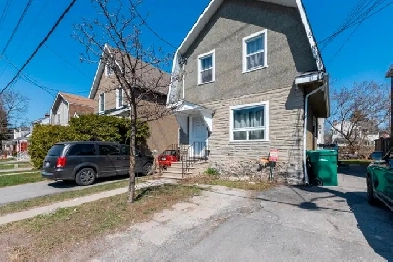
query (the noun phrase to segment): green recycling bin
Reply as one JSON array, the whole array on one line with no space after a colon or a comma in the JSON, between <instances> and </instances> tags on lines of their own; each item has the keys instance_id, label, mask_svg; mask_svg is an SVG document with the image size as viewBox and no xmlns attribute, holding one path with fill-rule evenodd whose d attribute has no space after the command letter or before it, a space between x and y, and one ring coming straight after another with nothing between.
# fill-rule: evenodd
<instances>
[{"instance_id":1,"label":"green recycling bin","mask_svg":"<svg viewBox=\"0 0 393 262\"><path fill-rule=\"evenodd\" d=\"M312 175L313 179L319 179L322 183L323 186L338 186L337 171L337 150L311 150L306 152L309 157L311 163L312 169L313 174ZM314 181L309 181L312 182Z\"/></svg>"}]
</instances>

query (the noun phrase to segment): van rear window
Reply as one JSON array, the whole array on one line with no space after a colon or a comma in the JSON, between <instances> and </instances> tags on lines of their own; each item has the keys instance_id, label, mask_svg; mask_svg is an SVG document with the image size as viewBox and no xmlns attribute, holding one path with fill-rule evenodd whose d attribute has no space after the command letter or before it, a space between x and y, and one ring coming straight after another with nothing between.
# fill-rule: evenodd
<instances>
[{"instance_id":1,"label":"van rear window","mask_svg":"<svg viewBox=\"0 0 393 262\"><path fill-rule=\"evenodd\" d=\"M55 146L54 144L48 152L47 155L50 156L61 156L62 153L65 146L64 144L56 144Z\"/></svg>"}]
</instances>

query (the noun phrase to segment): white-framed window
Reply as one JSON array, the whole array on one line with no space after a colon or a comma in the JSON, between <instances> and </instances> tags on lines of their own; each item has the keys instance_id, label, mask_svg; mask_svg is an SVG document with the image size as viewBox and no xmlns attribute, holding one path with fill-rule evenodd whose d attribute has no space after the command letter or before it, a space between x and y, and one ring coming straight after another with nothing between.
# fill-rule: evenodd
<instances>
[{"instance_id":1,"label":"white-framed window","mask_svg":"<svg viewBox=\"0 0 393 262\"><path fill-rule=\"evenodd\" d=\"M259 103L236 106L230 107L230 141L269 141L269 101L263 101Z\"/></svg>"},{"instance_id":2,"label":"white-framed window","mask_svg":"<svg viewBox=\"0 0 393 262\"><path fill-rule=\"evenodd\" d=\"M60 124L61 122L61 118L60 113L57 113L56 118L57 116L57 124Z\"/></svg>"},{"instance_id":3,"label":"white-framed window","mask_svg":"<svg viewBox=\"0 0 393 262\"><path fill-rule=\"evenodd\" d=\"M101 93L99 96L99 111L100 113L105 111L105 93Z\"/></svg>"},{"instance_id":4,"label":"white-framed window","mask_svg":"<svg viewBox=\"0 0 393 262\"><path fill-rule=\"evenodd\" d=\"M114 73L113 68L112 69L110 65L106 65L105 68L105 75L108 76L112 75Z\"/></svg>"},{"instance_id":5,"label":"white-framed window","mask_svg":"<svg viewBox=\"0 0 393 262\"><path fill-rule=\"evenodd\" d=\"M215 81L215 50L213 50L209 52L198 56L198 85L213 82Z\"/></svg>"},{"instance_id":6,"label":"white-framed window","mask_svg":"<svg viewBox=\"0 0 393 262\"><path fill-rule=\"evenodd\" d=\"M116 108L121 108L123 105L123 90L122 88L118 88L117 90L116 88Z\"/></svg>"},{"instance_id":7,"label":"white-framed window","mask_svg":"<svg viewBox=\"0 0 393 262\"><path fill-rule=\"evenodd\" d=\"M244 38L243 39L243 73L251 71L262 68L267 67L267 29L262 31L258 32Z\"/></svg>"}]
</instances>

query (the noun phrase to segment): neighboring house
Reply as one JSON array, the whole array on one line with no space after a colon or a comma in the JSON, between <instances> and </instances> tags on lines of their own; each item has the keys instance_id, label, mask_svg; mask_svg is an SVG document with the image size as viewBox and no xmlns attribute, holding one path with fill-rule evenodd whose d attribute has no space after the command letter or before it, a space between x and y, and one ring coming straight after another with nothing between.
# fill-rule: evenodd
<instances>
[{"instance_id":1,"label":"neighboring house","mask_svg":"<svg viewBox=\"0 0 393 262\"><path fill-rule=\"evenodd\" d=\"M288 183L308 183L308 175L304 175L305 149L317 149L318 125L318 118L326 118L330 115L328 74L322 60L301 0L212 0L201 15L176 52L172 68L174 76L168 94L168 107L172 108L183 131L180 142L198 147L191 150L188 154L198 154L208 152L209 164L222 170L226 168L235 168L241 175L248 172L262 157L267 157L271 149L279 150L279 169L275 172L286 173Z\"/></svg>"},{"instance_id":2,"label":"neighboring house","mask_svg":"<svg viewBox=\"0 0 393 262\"><path fill-rule=\"evenodd\" d=\"M46 113L43 118L40 118L32 122L32 124L33 126L37 124L43 125L47 125L50 124L50 114L48 113Z\"/></svg>"},{"instance_id":3,"label":"neighboring house","mask_svg":"<svg viewBox=\"0 0 393 262\"><path fill-rule=\"evenodd\" d=\"M332 128L331 126L332 138L332 144L336 144L340 147L344 147L348 145L348 140L344 138L343 133L347 135L350 130L350 128L353 128L353 134L354 136L356 132L356 134L358 138L363 140L362 143L363 146L372 146L374 145L374 141L379 138L379 133L373 134L365 134L358 128L353 127L351 123L348 121L344 121L342 122L334 122Z\"/></svg>"},{"instance_id":4,"label":"neighboring house","mask_svg":"<svg viewBox=\"0 0 393 262\"><path fill-rule=\"evenodd\" d=\"M59 125L68 126L69 121L72 117L76 117L83 114L94 114L94 107L95 103L94 100L84 97L72 94L65 93L59 92L54 101L50 113L50 124L55 125Z\"/></svg>"},{"instance_id":5,"label":"neighboring house","mask_svg":"<svg viewBox=\"0 0 393 262\"><path fill-rule=\"evenodd\" d=\"M129 106L124 91L120 88L114 88L116 82L116 78L113 71L106 65L103 59L99 63L89 96L90 99L94 100L94 112L100 114L122 117L129 117L130 113ZM161 152L168 148L178 144L179 140L179 126L174 115L166 115L148 122L150 130L150 137L148 138L146 147L140 149L146 152L144 153L149 153L154 150ZM150 65L144 64L143 67L146 71L146 76L153 75L151 76L160 75L165 84L161 84L163 88L158 88L150 91L151 95L144 95L137 108L139 116L143 115L144 108L151 106L154 107L161 106L164 111L168 111L165 106L167 98L168 86L170 81L170 77L168 73L163 72L156 68ZM108 55L115 56L117 66L122 59L119 51L106 44L104 48L104 55ZM119 66L118 70L122 70Z\"/></svg>"},{"instance_id":6,"label":"neighboring house","mask_svg":"<svg viewBox=\"0 0 393 262\"><path fill-rule=\"evenodd\" d=\"M13 138L9 140L6 140L2 141L2 147L3 155L11 156L19 152L26 152L28 147L28 141L32 131L32 127L18 127L20 128L15 128L13 131Z\"/></svg>"}]
</instances>

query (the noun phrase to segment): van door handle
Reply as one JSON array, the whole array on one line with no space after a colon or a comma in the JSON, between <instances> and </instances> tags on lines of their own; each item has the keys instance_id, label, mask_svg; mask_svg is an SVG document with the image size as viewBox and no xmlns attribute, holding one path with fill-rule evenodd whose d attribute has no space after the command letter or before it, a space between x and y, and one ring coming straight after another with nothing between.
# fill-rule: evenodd
<instances>
[{"instance_id":1,"label":"van door handle","mask_svg":"<svg viewBox=\"0 0 393 262\"><path fill-rule=\"evenodd\" d=\"M116 157L116 160L121 160L121 158L120 157Z\"/></svg>"}]
</instances>

